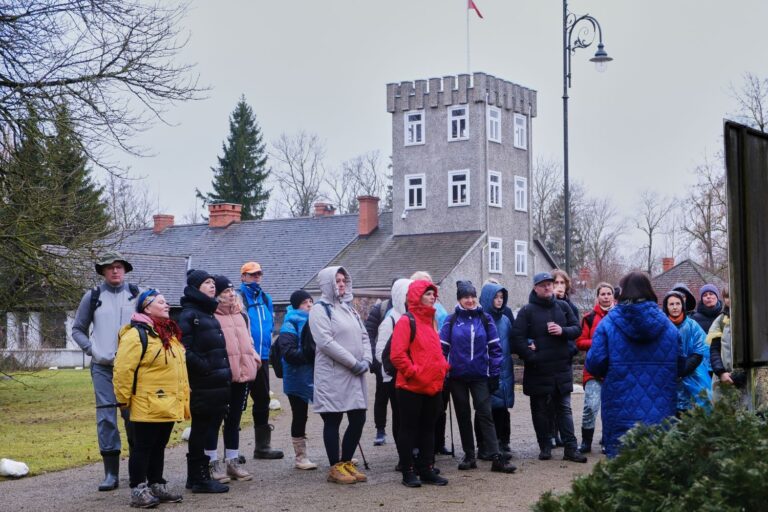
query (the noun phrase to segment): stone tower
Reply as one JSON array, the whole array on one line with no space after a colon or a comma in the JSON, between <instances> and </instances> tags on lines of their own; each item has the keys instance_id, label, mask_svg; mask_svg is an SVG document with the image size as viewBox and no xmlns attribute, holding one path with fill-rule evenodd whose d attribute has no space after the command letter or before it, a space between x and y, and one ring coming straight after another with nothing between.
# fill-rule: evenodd
<instances>
[{"instance_id":1,"label":"stone tower","mask_svg":"<svg viewBox=\"0 0 768 512\"><path fill-rule=\"evenodd\" d=\"M395 236L445 232L479 231L484 234L478 268L472 273L478 287L489 277L497 278L509 289L511 307L513 293L526 293L530 288L530 221L531 119L536 116L536 91L478 71L471 76L467 74L387 85L387 109L392 115L393 201L393 231Z\"/></svg>"}]
</instances>

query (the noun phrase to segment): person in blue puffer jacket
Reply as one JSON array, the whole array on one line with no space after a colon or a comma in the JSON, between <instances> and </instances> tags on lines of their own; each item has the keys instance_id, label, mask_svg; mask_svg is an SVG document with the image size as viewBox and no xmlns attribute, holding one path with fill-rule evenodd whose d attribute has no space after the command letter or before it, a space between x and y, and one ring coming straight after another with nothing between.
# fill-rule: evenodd
<instances>
[{"instance_id":1,"label":"person in blue puffer jacket","mask_svg":"<svg viewBox=\"0 0 768 512\"><path fill-rule=\"evenodd\" d=\"M256 378L249 387L249 392L253 402L252 412L255 434L255 446L253 454L255 459L281 459L284 455L281 450L272 450L271 445L271 438L272 426L268 424L269 415L270 389L268 365L272 340L273 320L273 302L268 293L262 289L261 284L263 277L263 271L259 263L250 260L241 266L241 284L238 290L249 319L251 333L256 351L262 360L262 364L257 373Z\"/></svg>"},{"instance_id":2,"label":"person in blue puffer jacket","mask_svg":"<svg viewBox=\"0 0 768 512\"><path fill-rule=\"evenodd\" d=\"M621 278L619 302L601 321L592 339L591 347L587 354L585 363L587 371L597 378L604 379L601 391L601 409L606 453L609 458L616 457L621 447L621 437L637 423L653 425L675 415L677 399L677 379L680 366L679 350L680 344L680 333L658 307L656 295L647 276L640 272L633 272Z\"/></svg>"},{"instance_id":3,"label":"person in blue puffer jacket","mask_svg":"<svg viewBox=\"0 0 768 512\"><path fill-rule=\"evenodd\" d=\"M498 389L501 369L502 352L496 327L490 316L478 305L476 289L470 281L457 281L456 286L458 303L453 314L448 317L440 330L440 339L444 354L450 366L447 383L454 403L464 456L457 469L464 470L477 468L472 421L472 411L469 399L470 393L482 439L481 445L487 450L493 461L491 470L510 474L516 470L515 466L508 464L500 452L491 412L491 394Z\"/></svg>"},{"instance_id":4,"label":"person in blue puffer jacket","mask_svg":"<svg viewBox=\"0 0 768 512\"><path fill-rule=\"evenodd\" d=\"M508 297L507 289L496 283L489 282L482 287L480 298L480 303L484 311L490 314L496 326L502 351L502 355L499 388L491 395L491 409L500 450L504 456L511 456L510 441L511 429L509 409L514 406L514 370L511 347L511 337L512 323L505 313ZM474 431L479 432L477 424Z\"/></svg>"},{"instance_id":5,"label":"person in blue puffer jacket","mask_svg":"<svg viewBox=\"0 0 768 512\"><path fill-rule=\"evenodd\" d=\"M304 470L317 469L317 464L308 459L306 444L306 426L308 418L308 405L312 402L314 390L314 365L315 351L310 339L311 335L308 325L309 312L313 305L313 300L310 294L303 290L296 290L290 297L290 305L287 309L276 343L282 356L283 380L283 391L288 397L292 412L291 435L295 453L295 468Z\"/></svg>"}]
</instances>

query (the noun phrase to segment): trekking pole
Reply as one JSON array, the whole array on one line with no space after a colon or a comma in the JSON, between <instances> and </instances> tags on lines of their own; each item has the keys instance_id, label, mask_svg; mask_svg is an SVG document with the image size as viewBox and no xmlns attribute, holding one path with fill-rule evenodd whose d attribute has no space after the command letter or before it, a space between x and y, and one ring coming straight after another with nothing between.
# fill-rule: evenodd
<instances>
[{"instance_id":1,"label":"trekking pole","mask_svg":"<svg viewBox=\"0 0 768 512\"><path fill-rule=\"evenodd\" d=\"M370 470L370 468L367 461L365 456L360 442L358 442L358 447L361 454L361 456L363 460L364 467L366 470Z\"/></svg>"},{"instance_id":2,"label":"trekking pole","mask_svg":"<svg viewBox=\"0 0 768 512\"><path fill-rule=\"evenodd\" d=\"M454 439L453 426L452 409L450 393L448 395L448 402L449 422L451 442L451 454L452 458L455 458L455 452Z\"/></svg>"}]
</instances>

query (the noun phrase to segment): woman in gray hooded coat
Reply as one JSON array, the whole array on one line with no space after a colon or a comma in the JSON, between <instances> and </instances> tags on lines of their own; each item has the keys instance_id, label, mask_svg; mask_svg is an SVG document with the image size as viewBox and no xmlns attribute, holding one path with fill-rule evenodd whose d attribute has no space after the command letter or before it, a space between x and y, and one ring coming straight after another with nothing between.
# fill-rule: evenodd
<instances>
[{"instance_id":1,"label":"woman in gray hooded coat","mask_svg":"<svg viewBox=\"0 0 768 512\"><path fill-rule=\"evenodd\" d=\"M324 268L317 276L322 298L314 304L309 316L309 324L316 346L316 354L314 370L314 391L313 410L321 415L324 423L323 438L331 468L328 477L328 482L345 483L365 482L367 478L351 461L362 434L368 404L366 376L372 361L371 346L363 323L351 303L353 298L350 275L342 266ZM349 423L339 448L339 432L344 413L346 413Z\"/></svg>"}]
</instances>

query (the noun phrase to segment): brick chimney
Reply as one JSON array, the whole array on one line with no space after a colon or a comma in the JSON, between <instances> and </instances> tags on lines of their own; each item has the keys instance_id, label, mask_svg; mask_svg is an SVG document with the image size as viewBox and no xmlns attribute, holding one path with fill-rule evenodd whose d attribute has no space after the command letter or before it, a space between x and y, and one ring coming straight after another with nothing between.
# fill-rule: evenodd
<instances>
[{"instance_id":1,"label":"brick chimney","mask_svg":"<svg viewBox=\"0 0 768 512\"><path fill-rule=\"evenodd\" d=\"M209 216L209 227L214 228L225 228L234 223L239 223L241 220L241 215L242 205L229 203L208 204Z\"/></svg>"},{"instance_id":2,"label":"brick chimney","mask_svg":"<svg viewBox=\"0 0 768 512\"><path fill-rule=\"evenodd\" d=\"M153 223L153 233L158 234L162 233L166 228L174 225L174 216L167 214L157 214L153 216L154 225Z\"/></svg>"},{"instance_id":3,"label":"brick chimney","mask_svg":"<svg viewBox=\"0 0 768 512\"><path fill-rule=\"evenodd\" d=\"M359 208L358 231L358 236L367 236L377 229L378 225L378 204L380 200L378 197L372 196L358 196Z\"/></svg>"},{"instance_id":4,"label":"brick chimney","mask_svg":"<svg viewBox=\"0 0 768 512\"><path fill-rule=\"evenodd\" d=\"M666 257L662 258L662 272L666 272L668 271L675 266L675 261L674 257Z\"/></svg>"},{"instance_id":5,"label":"brick chimney","mask_svg":"<svg viewBox=\"0 0 768 512\"><path fill-rule=\"evenodd\" d=\"M591 270L587 267L582 267L578 272L578 281L580 285L586 287L590 286L591 282Z\"/></svg>"},{"instance_id":6,"label":"brick chimney","mask_svg":"<svg viewBox=\"0 0 768 512\"><path fill-rule=\"evenodd\" d=\"M334 215L335 209L331 204L323 202L316 202L314 205L314 217L330 216Z\"/></svg>"}]
</instances>

